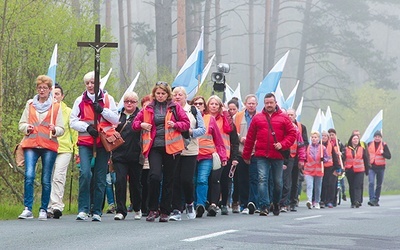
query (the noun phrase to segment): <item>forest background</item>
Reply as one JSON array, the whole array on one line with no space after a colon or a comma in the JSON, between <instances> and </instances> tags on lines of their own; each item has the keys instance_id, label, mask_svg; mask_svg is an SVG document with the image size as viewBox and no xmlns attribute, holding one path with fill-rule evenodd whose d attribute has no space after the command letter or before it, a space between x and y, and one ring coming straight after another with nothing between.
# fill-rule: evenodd
<instances>
[{"instance_id":1,"label":"forest background","mask_svg":"<svg viewBox=\"0 0 400 250\"><path fill-rule=\"evenodd\" d=\"M101 75L104 76L111 67L113 71L106 88L117 101L139 71L141 74L135 90L141 97L149 93L156 80L172 81L196 45L203 25L204 39L205 64L215 54L212 71L216 71L215 65L222 62L230 64L231 70L226 76L227 83L234 89L240 82L242 96L256 92L259 84L276 62L290 49L290 54L281 79L281 87L286 97L300 80L294 108L304 96L301 122L310 129L318 109L326 110L327 106L331 107L336 130L342 142L347 142L352 130L359 129L362 134L374 116L383 108L383 137L392 152L392 159L388 161L383 190L388 193L400 191L399 144L400 132L397 128L400 101L398 81L400 74L398 66L400 31L400 2L396 0L174 0L92 0L88 1L72 0L3 0L0 6L0 204L21 202L23 193L23 169L16 166L12 154L14 147L23 137L18 130L18 123L26 101L35 95L35 78L41 74L46 74L54 46L58 44L57 81L63 86L66 96L65 101L70 108L74 101L84 90L83 75L93 69L94 54L92 49L77 47L77 41L94 41L94 24L102 23L102 41L118 42L118 49L105 49L101 51ZM72 200L76 201L78 171L75 166L70 168L66 190L72 185ZM212 83L209 76L198 93L208 98L212 93ZM40 163L36 180L40 183ZM41 193L36 187L36 198Z\"/></svg>"}]
</instances>

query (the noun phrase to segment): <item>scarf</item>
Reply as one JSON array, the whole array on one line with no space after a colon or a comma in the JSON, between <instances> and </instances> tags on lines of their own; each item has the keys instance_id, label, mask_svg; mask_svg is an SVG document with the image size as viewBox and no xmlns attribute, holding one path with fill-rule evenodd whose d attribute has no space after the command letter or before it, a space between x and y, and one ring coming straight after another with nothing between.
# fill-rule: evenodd
<instances>
[{"instance_id":1,"label":"scarf","mask_svg":"<svg viewBox=\"0 0 400 250\"><path fill-rule=\"evenodd\" d=\"M49 98L52 96L50 94L48 98L45 102L41 103L39 102L39 98L38 94L34 96L33 101L33 105L38 113L40 113L40 114L45 112L48 111L51 106L53 98Z\"/></svg>"}]
</instances>

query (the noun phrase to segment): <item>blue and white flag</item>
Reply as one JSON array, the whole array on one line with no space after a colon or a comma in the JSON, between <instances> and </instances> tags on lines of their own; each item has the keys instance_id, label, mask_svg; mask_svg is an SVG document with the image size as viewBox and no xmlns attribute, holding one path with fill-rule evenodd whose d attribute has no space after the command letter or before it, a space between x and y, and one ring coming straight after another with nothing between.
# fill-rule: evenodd
<instances>
[{"instance_id":1,"label":"blue and white flag","mask_svg":"<svg viewBox=\"0 0 400 250\"><path fill-rule=\"evenodd\" d=\"M263 80L260 85L256 93L258 100L258 102L257 111L261 111L264 107L264 98L267 93L275 92L278 84L282 75L284 67L288 57L290 51L288 51L274 66Z\"/></svg>"},{"instance_id":2,"label":"blue and white flag","mask_svg":"<svg viewBox=\"0 0 400 250\"><path fill-rule=\"evenodd\" d=\"M318 111L314 120L312 127L311 132L318 131L321 135L322 129L322 119L323 113L322 115L321 109L318 109Z\"/></svg>"},{"instance_id":3,"label":"blue and white flag","mask_svg":"<svg viewBox=\"0 0 400 250\"><path fill-rule=\"evenodd\" d=\"M56 80L56 75L57 61L58 45L56 44L54 48L50 62L50 63L47 74L52 80L53 88L53 91L55 86Z\"/></svg>"},{"instance_id":4,"label":"blue and white flag","mask_svg":"<svg viewBox=\"0 0 400 250\"><path fill-rule=\"evenodd\" d=\"M360 141L367 143L371 142L373 140L373 136L375 132L379 130L382 132L383 113L383 110L380 110L376 116L373 119L368 126L362 137Z\"/></svg>"},{"instance_id":5,"label":"blue and white flag","mask_svg":"<svg viewBox=\"0 0 400 250\"><path fill-rule=\"evenodd\" d=\"M285 99L282 91L280 85L280 80L279 82L274 93L277 103L280 108L282 108L287 109L284 107L285 103Z\"/></svg>"},{"instance_id":6,"label":"blue and white flag","mask_svg":"<svg viewBox=\"0 0 400 250\"><path fill-rule=\"evenodd\" d=\"M118 111L122 110L122 109L124 105L123 99L126 93L127 94L128 92L132 92L137 82L140 75L140 72L138 72L136 76L130 85L126 90L122 96L119 102L118 103L117 109Z\"/></svg>"},{"instance_id":7,"label":"blue and white flag","mask_svg":"<svg viewBox=\"0 0 400 250\"><path fill-rule=\"evenodd\" d=\"M187 100L189 100L189 101L193 99L200 88L204 82L208 74L211 67L213 61L215 57L215 54L214 54L209 61L205 67L201 75L201 80L199 86L197 83L194 88L191 92L187 92Z\"/></svg>"},{"instance_id":8,"label":"blue and white flag","mask_svg":"<svg viewBox=\"0 0 400 250\"><path fill-rule=\"evenodd\" d=\"M110 68L110 69L106 75L100 79L100 84L99 88L103 90L104 90L106 84L111 74L112 70L112 68Z\"/></svg>"},{"instance_id":9,"label":"blue and white flag","mask_svg":"<svg viewBox=\"0 0 400 250\"><path fill-rule=\"evenodd\" d=\"M184 87L187 93L191 93L198 88L201 82L203 72L204 48L203 50L204 44L204 31L202 26L202 31L196 47L192 53L182 67L178 73L173 83L172 82L172 87ZM194 96L197 91L193 94Z\"/></svg>"},{"instance_id":10,"label":"blue and white flag","mask_svg":"<svg viewBox=\"0 0 400 250\"><path fill-rule=\"evenodd\" d=\"M295 98L299 83L299 81L297 81L297 83L289 95L285 102L284 107L286 109L292 109L293 107L293 103L294 105Z\"/></svg>"},{"instance_id":11,"label":"blue and white flag","mask_svg":"<svg viewBox=\"0 0 400 250\"><path fill-rule=\"evenodd\" d=\"M303 104L303 100L304 98L302 97L298 106L296 110L296 120L300 122L301 122L301 117Z\"/></svg>"},{"instance_id":12,"label":"blue and white flag","mask_svg":"<svg viewBox=\"0 0 400 250\"><path fill-rule=\"evenodd\" d=\"M332 115L331 110L329 105L327 108L327 109L324 119L323 124L323 128L321 129L327 132L330 128L335 128Z\"/></svg>"}]
</instances>

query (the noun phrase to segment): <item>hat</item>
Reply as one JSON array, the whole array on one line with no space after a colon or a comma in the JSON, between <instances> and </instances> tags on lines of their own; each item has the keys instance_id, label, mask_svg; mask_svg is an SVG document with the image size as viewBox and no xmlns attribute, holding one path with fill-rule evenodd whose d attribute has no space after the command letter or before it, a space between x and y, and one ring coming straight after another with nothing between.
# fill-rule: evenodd
<instances>
[{"instance_id":1,"label":"hat","mask_svg":"<svg viewBox=\"0 0 400 250\"><path fill-rule=\"evenodd\" d=\"M378 130L374 133L374 137L377 136L383 137L382 136L382 134L380 130Z\"/></svg>"}]
</instances>

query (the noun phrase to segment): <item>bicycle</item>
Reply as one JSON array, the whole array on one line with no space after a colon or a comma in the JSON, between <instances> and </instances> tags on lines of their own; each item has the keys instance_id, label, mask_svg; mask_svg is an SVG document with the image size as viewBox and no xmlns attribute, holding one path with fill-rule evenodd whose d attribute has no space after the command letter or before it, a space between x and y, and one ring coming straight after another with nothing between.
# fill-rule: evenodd
<instances>
[{"instance_id":1,"label":"bicycle","mask_svg":"<svg viewBox=\"0 0 400 250\"><path fill-rule=\"evenodd\" d=\"M341 182L342 180L345 176L345 172L342 172L341 168L340 170L335 172L336 173L338 177L337 184L337 191L336 195L337 194L336 198L337 203L335 204L339 205L341 204L342 198L342 187Z\"/></svg>"}]
</instances>

